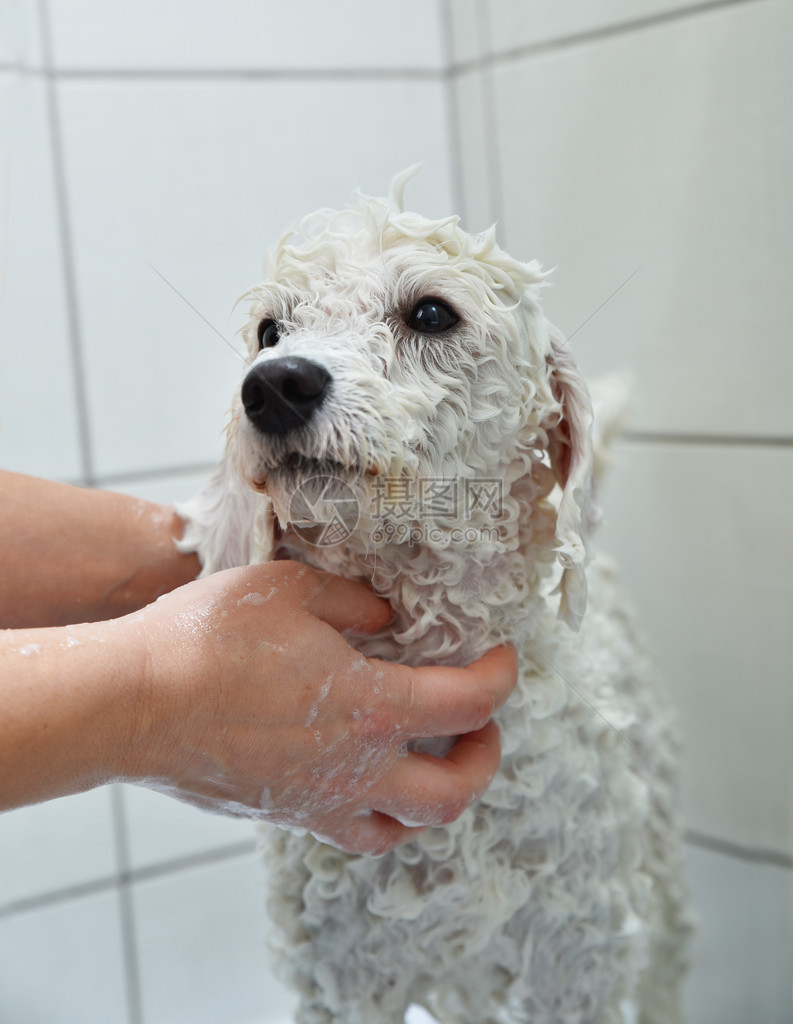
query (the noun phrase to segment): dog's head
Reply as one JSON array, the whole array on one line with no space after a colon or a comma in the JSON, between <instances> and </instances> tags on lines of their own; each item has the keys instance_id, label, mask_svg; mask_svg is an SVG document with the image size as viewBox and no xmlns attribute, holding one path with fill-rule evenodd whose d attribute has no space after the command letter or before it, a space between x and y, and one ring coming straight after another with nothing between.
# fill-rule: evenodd
<instances>
[{"instance_id":1,"label":"dog's head","mask_svg":"<svg viewBox=\"0 0 793 1024\"><path fill-rule=\"evenodd\" d=\"M502 545L514 544L522 521L537 546L544 536L549 562L556 556L562 564L562 614L572 624L579 622L585 602L584 563L591 494L590 407L586 389L562 340L543 316L537 298L544 276L537 263L519 263L496 246L493 230L476 236L464 233L456 217L433 221L401 210L401 179L390 201L361 197L353 210L317 212L279 241L266 258L264 282L251 290L251 318L245 330L250 365L233 406L228 449L237 473L250 486L270 496L283 531L295 520L295 493L303 490L302 524L308 509L320 519L329 506L326 482L331 479L351 494L362 534L371 534L389 483L407 495L408 482L490 480L503 485ZM459 492L453 516L459 524L468 514ZM547 500L557 482L561 491L555 512Z\"/></svg>"}]
</instances>

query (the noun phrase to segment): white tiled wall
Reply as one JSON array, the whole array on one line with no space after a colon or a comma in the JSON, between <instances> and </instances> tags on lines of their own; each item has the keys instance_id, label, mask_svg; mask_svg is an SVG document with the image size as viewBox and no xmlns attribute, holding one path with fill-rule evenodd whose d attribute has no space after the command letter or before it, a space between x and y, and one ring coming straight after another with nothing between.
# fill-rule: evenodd
<instances>
[{"instance_id":1,"label":"white tiled wall","mask_svg":"<svg viewBox=\"0 0 793 1024\"><path fill-rule=\"evenodd\" d=\"M120 71L167 70L251 72L259 76L281 73L308 75L311 71L343 74L363 70L375 73L412 71L422 75L442 68L441 11L437 4L420 0L400 0L400 4L367 4L357 0L337 0L332 5L323 0L231 0L198 4L185 0L174 0L166 5L154 0L143 0L131 7L94 0L56 0L49 6L53 38L53 65L60 71L103 70L113 74Z\"/></svg>"},{"instance_id":2,"label":"white tiled wall","mask_svg":"<svg viewBox=\"0 0 793 1024\"><path fill-rule=\"evenodd\" d=\"M611 480L606 490L607 510L603 542L619 559L633 595L653 636L674 701L684 710L687 752L685 786L687 820L697 829L746 846L783 851L791 850L790 811L791 807L793 696L793 634L790 630L790 592L793 581L793 449L775 447L637 442L618 446Z\"/></svg>"},{"instance_id":3,"label":"white tiled wall","mask_svg":"<svg viewBox=\"0 0 793 1024\"><path fill-rule=\"evenodd\" d=\"M39 75L23 75L0 69L0 144L2 148L2 211L0 215L0 258L2 262L0 317L0 455L4 467L51 477L78 479L82 473L79 438L79 419L69 327L69 318L54 177L47 87Z\"/></svg>"},{"instance_id":4,"label":"white tiled wall","mask_svg":"<svg viewBox=\"0 0 793 1024\"><path fill-rule=\"evenodd\" d=\"M491 53L499 55L515 54L545 45L579 40L586 44L590 35L628 31L637 25L648 24L652 27L665 16L686 14L706 5L685 0L599 0L595 4L589 0L568 0L563 4L550 0L496 0L488 5L490 29Z\"/></svg>"},{"instance_id":5,"label":"white tiled wall","mask_svg":"<svg viewBox=\"0 0 793 1024\"><path fill-rule=\"evenodd\" d=\"M143 882L134 888L134 913L137 929L143 1019L149 1024L175 1024L189 1019L190 1024L221 1024L256 1019L277 1021L285 1019L292 1005L291 994L280 987L266 969L266 922L262 913L251 913L251 908L263 903L264 891L259 857L253 856L197 868Z\"/></svg>"},{"instance_id":6,"label":"white tiled wall","mask_svg":"<svg viewBox=\"0 0 793 1024\"><path fill-rule=\"evenodd\" d=\"M23 808L0 818L0 905L16 904L112 878L117 874L117 851L110 789L106 788Z\"/></svg>"},{"instance_id":7,"label":"white tiled wall","mask_svg":"<svg viewBox=\"0 0 793 1024\"><path fill-rule=\"evenodd\" d=\"M131 1024L128 1016L124 974L125 968L119 895L111 890L52 903L0 920L0 1005L4 1020L17 1024Z\"/></svg>"},{"instance_id":8,"label":"white tiled wall","mask_svg":"<svg viewBox=\"0 0 793 1024\"><path fill-rule=\"evenodd\" d=\"M690 847L688 861L689 876L698 900L699 930L693 949L694 977L687 994L688 1019L694 1024L789 1022L793 1017L791 1010L791 965L793 961L793 941L790 924L792 905L790 871L771 864L725 856L702 848Z\"/></svg>"},{"instance_id":9,"label":"white tiled wall","mask_svg":"<svg viewBox=\"0 0 793 1024\"><path fill-rule=\"evenodd\" d=\"M65 80L59 87L67 182L72 203L72 224L93 461L97 476L161 469L215 459L221 450L221 433L232 390L244 367L235 335L246 307L233 314L235 299L259 278L263 248L288 224L317 206L343 202L358 182L370 190L383 189L394 172L428 154L427 173L421 187L430 200L449 210L447 150L437 144L438 125L444 123L440 84L406 77L372 82L300 79L254 80Z\"/></svg>"},{"instance_id":10,"label":"white tiled wall","mask_svg":"<svg viewBox=\"0 0 793 1024\"><path fill-rule=\"evenodd\" d=\"M145 869L200 854L210 854L220 848L233 847L247 848L255 845L255 831L248 821L229 819L218 815L197 812L192 806L176 802L161 794L142 788L128 785L123 792L123 802L128 824L128 859L131 870Z\"/></svg>"},{"instance_id":11,"label":"white tiled wall","mask_svg":"<svg viewBox=\"0 0 793 1024\"><path fill-rule=\"evenodd\" d=\"M529 247L558 269L548 308L561 327L572 333L631 273L636 275L575 340L584 367L592 373L618 364L635 370L637 388L634 426L640 430L792 436L793 406L788 399L793 369L793 348L781 343L792 249L793 195L788 184L791 152L789 100L793 92L793 62L788 58L793 31L793 6L785 0L762 0L731 6L497 67L493 85L501 158L505 241L513 248ZM522 105L515 96L535 98Z\"/></svg>"},{"instance_id":12,"label":"white tiled wall","mask_svg":"<svg viewBox=\"0 0 793 1024\"><path fill-rule=\"evenodd\" d=\"M407 0L397 3L248 0L123 4L116 0L5 0L0 18L0 466L119 489L167 502L192 494L217 455L230 391L240 374L233 301L257 277L263 248L284 225L316 206L344 202L356 186L382 193L396 169L424 160L408 198L427 214L461 210L473 230L498 218L500 236L515 253L558 268L546 303L589 373L626 366L635 374L634 434L621 442L607 492L606 544L618 555L659 653L687 733L685 793L691 872L702 925L688 1001L695 1024L790 1023L793 968L790 884L793 679L793 428L788 290L793 232L792 12L789 0L689 3L679 0ZM263 905L250 825L209 816L141 789L115 787L0 817L0 1021L269 1024L289 1016L289 1000L268 972Z\"/></svg>"}]
</instances>

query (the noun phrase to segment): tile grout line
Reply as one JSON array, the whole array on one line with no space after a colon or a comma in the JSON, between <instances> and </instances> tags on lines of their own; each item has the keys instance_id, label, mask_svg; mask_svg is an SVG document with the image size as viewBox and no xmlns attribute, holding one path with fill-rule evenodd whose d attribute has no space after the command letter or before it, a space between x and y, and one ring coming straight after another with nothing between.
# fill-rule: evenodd
<instances>
[{"instance_id":1,"label":"tile grout line","mask_svg":"<svg viewBox=\"0 0 793 1024\"><path fill-rule=\"evenodd\" d=\"M43 76L43 72L41 68L33 67L20 62L10 62L0 63L0 74L29 75Z\"/></svg>"},{"instance_id":2,"label":"tile grout line","mask_svg":"<svg viewBox=\"0 0 793 1024\"><path fill-rule=\"evenodd\" d=\"M177 466L136 470L125 472L102 474L95 477L93 485L99 487L110 487L125 484L161 480L166 480L172 477L187 476L195 474L203 475L211 473L217 466L217 461Z\"/></svg>"},{"instance_id":3,"label":"tile grout line","mask_svg":"<svg viewBox=\"0 0 793 1024\"><path fill-rule=\"evenodd\" d=\"M494 225L501 245L506 247L502 185L502 179L500 153L500 138L496 128L498 114L495 96L495 84L493 70L487 63L492 43L492 26L489 6L485 0L476 0L476 18L479 35L480 71L480 80L484 121L482 125L482 138L486 154L485 163L490 201L488 205L488 220Z\"/></svg>"},{"instance_id":4,"label":"tile grout line","mask_svg":"<svg viewBox=\"0 0 793 1024\"><path fill-rule=\"evenodd\" d=\"M360 79L401 80L413 78L430 81L438 81L503 61L526 59L655 27L710 13L765 0L705 0L672 11L656 13L648 16L618 21L613 24L558 37L541 43L531 44L438 68L420 67L385 68L377 67L313 69L309 67L284 68L273 70L258 68L157 68L101 69L95 68L41 69L14 62L0 65L0 72L39 75L56 80L124 79L245 80L356 80ZM47 1L39 0L40 7Z\"/></svg>"},{"instance_id":5,"label":"tile grout line","mask_svg":"<svg viewBox=\"0 0 793 1024\"><path fill-rule=\"evenodd\" d=\"M219 864L248 856L256 851L258 843L254 840L246 840L209 850L172 859L99 878L83 883L29 897L0 906L0 919L69 901L110 892L118 888L122 884L134 884L172 876L192 869Z\"/></svg>"},{"instance_id":6,"label":"tile grout line","mask_svg":"<svg viewBox=\"0 0 793 1024\"><path fill-rule=\"evenodd\" d=\"M464 209L464 191L461 168L462 163L459 110L456 88L456 77L450 74L444 74L444 101L445 121L447 128L447 150L450 162L453 208L461 212L467 222ZM447 71L452 65L454 60L453 47L452 16L450 6L452 0L435 0L438 4L438 15L444 42L444 70Z\"/></svg>"},{"instance_id":7,"label":"tile grout line","mask_svg":"<svg viewBox=\"0 0 793 1024\"><path fill-rule=\"evenodd\" d=\"M209 475L217 466L217 461L175 466L145 468L123 472L96 475L91 482L91 487L102 488L110 488L120 485L154 482L193 475ZM76 486L83 486L83 481L72 477L62 478L62 482Z\"/></svg>"},{"instance_id":8,"label":"tile grout line","mask_svg":"<svg viewBox=\"0 0 793 1024\"><path fill-rule=\"evenodd\" d=\"M493 66L500 62L512 62L540 57L589 44L593 44L633 33L683 21L689 18L752 3L766 2L764 0L707 0L672 11L661 12L637 18L627 18L612 24L585 30L535 43L530 43L497 53L489 53L484 57L461 62L450 69L454 74L468 73L487 66Z\"/></svg>"},{"instance_id":9,"label":"tile grout line","mask_svg":"<svg viewBox=\"0 0 793 1024\"><path fill-rule=\"evenodd\" d=\"M122 953L124 968L125 991L129 1024L143 1024L142 997L132 883L130 876L130 864L128 834L123 788L118 784L111 787L111 799L114 835L119 873L116 884L120 915Z\"/></svg>"},{"instance_id":10,"label":"tile grout line","mask_svg":"<svg viewBox=\"0 0 793 1024\"><path fill-rule=\"evenodd\" d=\"M770 435L751 435L713 434L690 432L674 432L629 430L618 435L617 439L635 443L643 443L740 447L775 448L793 448L793 437Z\"/></svg>"},{"instance_id":11,"label":"tile grout line","mask_svg":"<svg viewBox=\"0 0 793 1024\"><path fill-rule=\"evenodd\" d=\"M402 82L408 80L439 81L445 78L448 72L446 68L381 68L373 67L316 69L309 67L285 68L274 70L254 68L147 68L77 68L53 70L51 74L54 79L65 81L140 81L144 80L175 81L241 81L274 82L285 81L352 82L366 80ZM22 73L36 73L35 69L17 68Z\"/></svg>"},{"instance_id":12,"label":"tile grout line","mask_svg":"<svg viewBox=\"0 0 793 1024\"><path fill-rule=\"evenodd\" d=\"M256 852L258 844L256 839L239 841L216 849L185 856L145 867L133 869L129 872L130 881L136 883L149 881L201 867L210 866L250 855Z\"/></svg>"},{"instance_id":13,"label":"tile grout line","mask_svg":"<svg viewBox=\"0 0 793 1024\"><path fill-rule=\"evenodd\" d=\"M0 906L0 922L5 919L79 899L94 896L113 891L117 888L119 881L118 874L96 878L88 882L73 885L62 889L52 890L46 892L12 901Z\"/></svg>"},{"instance_id":14,"label":"tile grout line","mask_svg":"<svg viewBox=\"0 0 793 1024\"><path fill-rule=\"evenodd\" d=\"M793 870L793 855L769 849L751 847L728 840L702 833L694 829L685 829L684 834L685 841L691 846L734 859L750 863L783 869L789 871Z\"/></svg>"},{"instance_id":15,"label":"tile grout line","mask_svg":"<svg viewBox=\"0 0 793 1024\"><path fill-rule=\"evenodd\" d=\"M84 484L93 483L93 461L88 408L84 355L82 350L80 322L78 310L73 238L68 206L60 113L54 77L52 73L53 61L47 0L38 0L38 5L43 62L43 76L47 105L47 117L58 225L59 246L67 310L67 331L72 364L72 381L76 407L79 448Z\"/></svg>"}]
</instances>

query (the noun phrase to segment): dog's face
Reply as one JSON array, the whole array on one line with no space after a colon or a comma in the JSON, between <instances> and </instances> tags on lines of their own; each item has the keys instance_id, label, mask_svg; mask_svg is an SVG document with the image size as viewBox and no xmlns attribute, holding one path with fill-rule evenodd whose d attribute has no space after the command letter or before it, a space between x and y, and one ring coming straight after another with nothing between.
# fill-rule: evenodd
<instances>
[{"instance_id":1,"label":"dog's face","mask_svg":"<svg viewBox=\"0 0 793 1024\"><path fill-rule=\"evenodd\" d=\"M281 243L269 257L269 279L253 290L253 315L246 331L251 367L235 404L231 441L241 473L255 487L290 490L307 474L327 471L359 481L374 476L424 473L438 476L500 468L522 427L539 424L539 405L548 419L559 404L550 392L546 360L550 335L533 297L541 277L535 265L521 265L496 249L491 236L470 238L452 221L432 222L410 215L388 213L369 204L361 210L309 223L304 239Z\"/></svg>"},{"instance_id":2,"label":"dog's face","mask_svg":"<svg viewBox=\"0 0 793 1024\"><path fill-rule=\"evenodd\" d=\"M353 488L359 509L370 507L378 480L406 478L423 479L503 478L508 488L523 475L552 477L551 461L563 486L570 482L582 442L577 424L564 414L569 378L559 371L559 347L536 299L543 276L537 264L521 264L496 247L492 232L469 237L453 218L438 222L399 212L388 202L363 198L355 210L317 213L272 250L266 262L267 279L251 291L252 313L245 334L251 364L233 406L228 450L242 479L272 498L281 526L288 526L292 496L306 481L333 477ZM543 498L552 484L542 483Z\"/></svg>"}]
</instances>

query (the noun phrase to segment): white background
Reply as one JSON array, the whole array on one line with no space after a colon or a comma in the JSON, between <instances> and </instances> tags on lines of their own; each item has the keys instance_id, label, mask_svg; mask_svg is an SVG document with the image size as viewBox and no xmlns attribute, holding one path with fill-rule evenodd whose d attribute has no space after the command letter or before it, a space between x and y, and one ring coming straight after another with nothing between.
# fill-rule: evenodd
<instances>
[{"instance_id":1,"label":"white background","mask_svg":"<svg viewBox=\"0 0 793 1024\"><path fill-rule=\"evenodd\" d=\"M702 924L687 996L691 1020L700 1024L791 1022L791 766L793 762L793 349L789 315L793 241L793 5L787 0L693 3L671 0L399 0L290 0L138 0L0 0L0 466L170 502L190 495L220 453L225 412L240 373L234 301L258 276L262 252L284 226L319 205L345 205L356 186L381 195L395 172L421 159L424 171L409 187L409 205L432 217L458 211L472 231L498 220L500 239L515 255L557 267L546 305L589 374L627 367L636 384L633 417L607 487L605 542L621 561L682 713L687 739L685 802L690 870ZM267 971L263 890L251 826L205 815L139 789L116 787L4 815L0 820L0 1021L21 1024L237 1024L284 1019L290 1001Z\"/></svg>"}]
</instances>

